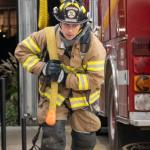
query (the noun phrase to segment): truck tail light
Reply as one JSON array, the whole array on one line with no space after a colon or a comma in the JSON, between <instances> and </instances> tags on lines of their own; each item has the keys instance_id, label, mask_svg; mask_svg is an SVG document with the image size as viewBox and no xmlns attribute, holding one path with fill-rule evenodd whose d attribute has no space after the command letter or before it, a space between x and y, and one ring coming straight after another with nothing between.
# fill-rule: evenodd
<instances>
[{"instance_id":1,"label":"truck tail light","mask_svg":"<svg viewBox=\"0 0 150 150\"><path fill-rule=\"evenodd\" d=\"M140 111L149 111L150 109L150 94L135 94L134 99L135 106L135 110Z\"/></svg>"},{"instance_id":2,"label":"truck tail light","mask_svg":"<svg viewBox=\"0 0 150 150\"><path fill-rule=\"evenodd\" d=\"M150 39L148 38L134 38L132 42L133 54L134 74L134 106L135 110L140 111L149 111L150 109Z\"/></svg>"},{"instance_id":3,"label":"truck tail light","mask_svg":"<svg viewBox=\"0 0 150 150\"><path fill-rule=\"evenodd\" d=\"M134 77L134 88L135 92L146 93L150 92L150 75L137 75L135 76Z\"/></svg>"},{"instance_id":4,"label":"truck tail light","mask_svg":"<svg viewBox=\"0 0 150 150\"><path fill-rule=\"evenodd\" d=\"M134 109L138 111L149 111L150 109L150 75L135 75L134 78Z\"/></svg>"},{"instance_id":5,"label":"truck tail light","mask_svg":"<svg viewBox=\"0 0 150 150\"><path fill-rule=\"evenodd\" d=\"M150 75L137 75L135 76L134 77L134 92L135 90L134 99L134 106L135 110L140 111L149 111L150 109Z\"/></svg>"},{"instance_id":6,"label":"truck tail light","mask_svg":"<svg viewBox=\"0 0 150 150\"><path fill-rule=\"evenodd\" d=\"M132 40L132 44L133 52L134 56L150 56L150 39L148 38L135 38Z\"/></svg>"},{"instance_id":7,"label":"truck tail light","mask_svg":"<svg viewBox=\"0 0 150 150\"><path fill-rule=\"evenodd\" d=\"M135 38L132 42L133 53L134 57L133 56L134 72L136 74L150 74L150 39L141 39Z\"/></svg>"},{"instance_id":8,"label":"truck tail light","mask_svg":"<svg viewBox=\"0 0 150 150\"><path fill-rule=\"evenodd\" d=\"M145 57L141 56L139 57L134 57L134 72L137 74L150 74L150 57Z\"/></svg>"}]
</instances>

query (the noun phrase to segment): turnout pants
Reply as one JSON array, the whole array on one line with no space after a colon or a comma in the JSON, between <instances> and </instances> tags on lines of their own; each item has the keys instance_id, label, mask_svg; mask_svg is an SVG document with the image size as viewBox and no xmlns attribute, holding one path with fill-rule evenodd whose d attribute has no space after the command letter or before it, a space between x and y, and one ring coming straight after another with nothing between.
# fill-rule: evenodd
<instances>
[{"instance_id":1,"label":"turnout pants","mask_svg":"<svg viewBox=\"0 0 150 150\"><path fill-rule=\"evenodd\" d=\"M85 110L77 110L73 112L70 117L70 123L72 130L71 134L72 138L72 142L71 149L74 150L93 150L95 146L96 142L96 136L95 132L99 129L100 129L101 125L100 120L95 114ZM65 110L62 112L61 112L63 109L68 109L64 107L60 109L57 109L57 121L55 125L53 126L49 126L44 123L42 127L43 131L41 146L41 150L65 150L66 144L65 126L67 118L67 115L66 110Z\"/></svg>"}]
</instances>

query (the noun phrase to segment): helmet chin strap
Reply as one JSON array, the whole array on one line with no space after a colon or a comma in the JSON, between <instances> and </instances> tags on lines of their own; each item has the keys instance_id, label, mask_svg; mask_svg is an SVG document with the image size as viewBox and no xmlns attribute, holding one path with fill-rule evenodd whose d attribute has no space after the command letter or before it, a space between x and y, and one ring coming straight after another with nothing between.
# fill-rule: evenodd
<instances>
[{"instance_id":1,"label":"helmet chin strap","mask_svg":"<svg viewBox=\"0 0 150 150\"><path fill-rule=\"evenodd\" d=\"M79 33L75 38L71 40L67 40L64 36L62 32L60 30L60 34L62 41L63 41L65 46L68 47L73 45L74 43L74 42L78 41L76 42L80 41L80 39L83 35L84 37L84 35L91 27L90 28L90 23L87 22L85 26L83 26L83 28L81 32L79 32ZM59 23L60 29L61 27Z\"/></svg>"}]
</instances>

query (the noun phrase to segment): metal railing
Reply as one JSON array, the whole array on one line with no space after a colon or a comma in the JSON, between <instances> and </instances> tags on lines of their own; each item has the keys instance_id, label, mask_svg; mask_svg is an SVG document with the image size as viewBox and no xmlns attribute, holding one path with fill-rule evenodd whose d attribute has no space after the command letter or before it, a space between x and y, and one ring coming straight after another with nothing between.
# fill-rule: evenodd
<instances>
[{"instance_id":1,"label":"metal railing","mask_svg":"<svg viewBox=\"0 0 150 150\"><path fill-rule=\"evenodd\" d=\"M5 150L7 149L6 136L6 88L7 90L6 85L6 78L0 78L0 119L1 123L0 121L1 125L0 123L1 127L1 150ZM32 122L36 121L36 118L33 117L29 114L24 114L21 118L21 136L22 146L22 150L27 150L27 141L26 126L26 121L27 119L32 121Z\"/></svg>"},{"instance_id":2,"label":"metal railing","mask_svg":"<svg viewBox=\"0 0 150 150\"><path fill-rule=\"evenodd\" d=\"M6 119L5 121L6 117L5 115L6 113L6 79L4 78L0 78L0 112L1 110L0 114L1 114L0 120L1 118L1 148L2 150L6 150Z\"/></svg>"}]
</instances>

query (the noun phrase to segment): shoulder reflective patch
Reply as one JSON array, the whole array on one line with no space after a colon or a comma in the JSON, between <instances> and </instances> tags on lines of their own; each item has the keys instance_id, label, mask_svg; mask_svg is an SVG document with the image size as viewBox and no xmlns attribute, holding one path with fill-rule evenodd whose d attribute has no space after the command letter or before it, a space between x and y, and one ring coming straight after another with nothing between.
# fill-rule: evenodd
<instances>
[{"instance_id":1,"label":"shoulder reflective patch","mask_svg":"<svg viewBox=\"0 0 150 150\"><path fill-rule=\"evenodd\" d=\"M28 38L22 41L23 45L25 46L31 51L35 54L41 53L41 49L40 49L31 37L28 37Z\"/></svg>"}]
</instances>

